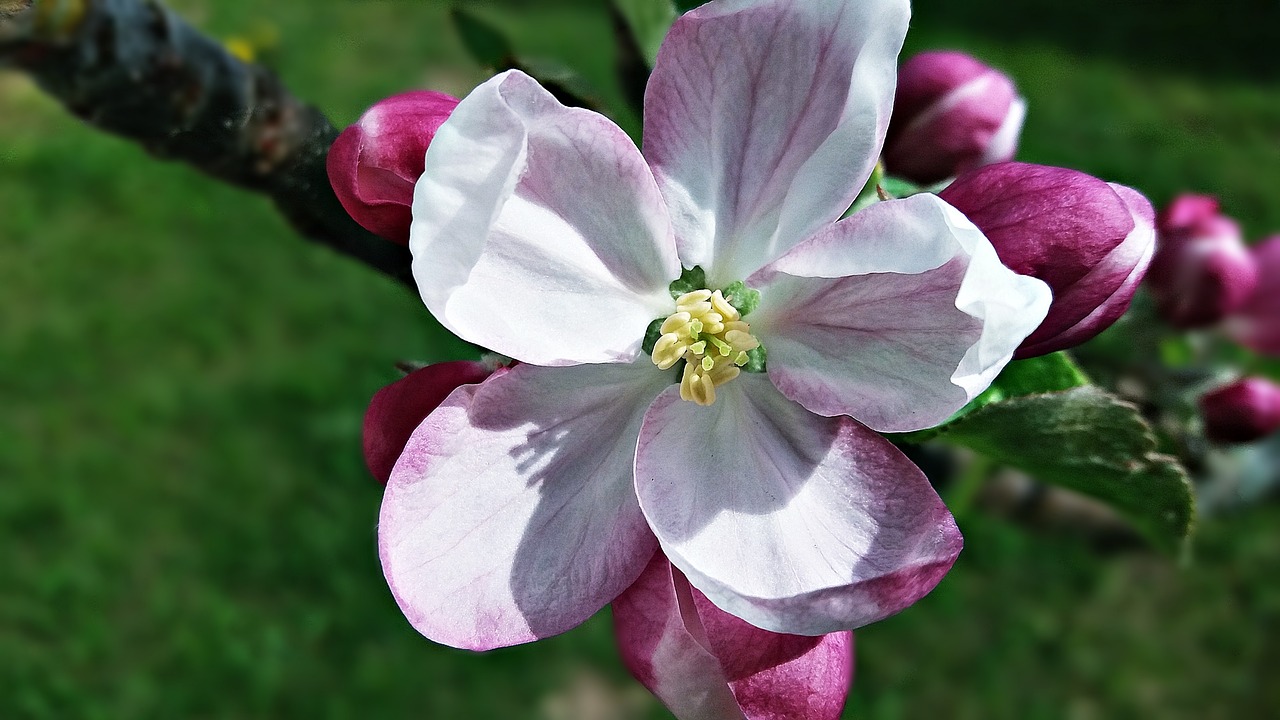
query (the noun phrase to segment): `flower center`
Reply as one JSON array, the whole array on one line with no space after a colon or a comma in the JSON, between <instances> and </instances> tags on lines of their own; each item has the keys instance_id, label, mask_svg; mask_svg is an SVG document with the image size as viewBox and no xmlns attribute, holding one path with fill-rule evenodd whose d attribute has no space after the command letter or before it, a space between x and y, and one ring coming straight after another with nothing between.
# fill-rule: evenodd
<instances>
[{"instance_id":1,"label":"flower center","mask_svg":"<svg viewBox=\"0 0 1280 720\"><path fill-rule=\"evenodd\" d=\"M741 315L723 296L721 291L703 289L684 294L676 299L676 311L661 324L659 337L651 354L652 361L660 369L669 369L682 360L686 362L680 385L681 398L705 406L713 404L716 397L716 388L737 377L749 359L748 353L761 345L751 333L749 324L741 319Z\"/></svg>"}]
</instances>

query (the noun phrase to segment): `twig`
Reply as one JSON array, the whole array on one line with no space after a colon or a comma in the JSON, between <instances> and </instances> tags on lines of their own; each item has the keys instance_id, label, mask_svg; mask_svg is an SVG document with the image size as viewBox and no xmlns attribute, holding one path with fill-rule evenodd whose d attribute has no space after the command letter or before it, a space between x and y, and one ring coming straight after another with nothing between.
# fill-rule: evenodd
<instances>
[{"instance_id":1,"label":"twig","mask_svg":"<svg viewBox=\"0 0 1280 720\"><path fill-rule=\"evenodd\" d=\"M409 250L364 231L342 209L327 180L325 157L337 131L322 113L294 97L268 68L240 61L216 41L204 36L154 0L0 0L0 67L14 67L31 75L39 86L90 125L137 142L154 155L187 163L219 179L269 196L300 234L348 255L412 287Z\"/></svg>"}]
</instances>

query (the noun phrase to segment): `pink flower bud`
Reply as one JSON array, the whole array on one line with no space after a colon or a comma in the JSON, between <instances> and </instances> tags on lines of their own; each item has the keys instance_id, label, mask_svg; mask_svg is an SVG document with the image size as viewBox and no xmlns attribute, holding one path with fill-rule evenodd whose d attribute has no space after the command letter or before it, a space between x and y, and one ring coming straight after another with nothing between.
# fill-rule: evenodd
<instances>
[{"instance_id":1,"label":"pink flower bud","mask_svg":"<svg viewBox=\"0 0 1280 720\"><path fill-rule=\"evenodd\" d=\"M1183 328L1201 327L1215 323L1242 306L1252 293L1258 282L1257 263L1244 244L1239 227L1233 220L1219 213L1217 200L1207 196L1184 195L1177 198L1160 216L1158 222L1158 249L1148 276L1148 284L1156 300L1159 311L1171 324Z\"/></svg>"},{"instance_id":2,"label":"pink flower bud","mask_svg":"<svg viewBox=\"0 0 1280 720\"><path fill-rule=\"evenodd\" d=\"M1263 241L1251 249L1251 255L1258 273L1258 281L1253 292L1244 303L1225 323L1226 332L1238 342L1260 353L1280 357L1280 235L1275 235Z\"/></svg>"},{"instance_id":3,"label":"pink flower bud","mask_svg":"<svg viewBox=\"0 0 1280 720\"><path fill-rule=\"evenodd\" d=\"M1074 170L1011 162L983 167L963 175L941 193L941 197L966 215L991 241L1002 261L1015 272L1037 278L1049 284L1054 296L1047 318L1016 352L1015 358L1033 357L1079 345L1113 324L1127 309L1154 253L1154 210L1145 197L1130 188L1106 182Z\"/></svg>"},{"instance_id":4,"label":"pink flower bud","mask_svg":"<svg viewBox=\"0 0 1280 720\"><path fill-rule=\"evenodd\" d=\"M378 391L372 399L365 415L363 426L363 448L366 464L373 476L382 484L386 484L396 463L413 433L423 420L443 402L452 391L463 385L482 382L494 371L482 362L456 361L434 364L417 370Z\"/></svg>"},{"instance_id":5,"label":"pink flower bud","mask_svg":"<svg viewBox=\"0 0 1280 720\"><path fill-rule=\"evenodd\" d=\"M335 193L348 214L367 230L387 239L403 244L408 243L414 185L424 170L425 153L435 134L459 101L451 96L431 91L412 91L387 98L370 107L356 123L345 129L334 142L327 157L327 171Z\"/></svg>"},{"instance_id":6,"label":"pink flower bud","mask_svg":"<svg viewBox=\"0 0 1280 720\"><path fill-rule=\"evenodd\" d=\"M1015 154L1027 107L1009 77L965 54L951 51L932 51L917 55L904 64L899 71L898 88L885 146L884 161L888 173L920 183L931 184L979 166L1011 160Z\"/></svg>"},{"instance_id":7,"label":"pink flower bud","mask_svg":"<svg viewBox=\"0 0 1280 720\"><path fill-rule=\"evenodd\" d=\"M1203 395L1199 401L1200 409L1205 425L1206 436L1211 440L1227 443L1243 443L1261 439L1280 429L1280 385L1261 377L1249 377Z\"/></svg>"}]
</instances>

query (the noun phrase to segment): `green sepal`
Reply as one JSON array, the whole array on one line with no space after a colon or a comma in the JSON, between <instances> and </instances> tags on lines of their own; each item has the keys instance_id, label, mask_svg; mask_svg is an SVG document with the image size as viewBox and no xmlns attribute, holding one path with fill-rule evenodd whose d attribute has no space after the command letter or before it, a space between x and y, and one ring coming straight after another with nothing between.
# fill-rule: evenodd
<instances>
[{"instance_id":1,"label":"green sepal","mask_svg":"<svg viewBox=\"0 0 1280 720\"><path fill-rule=\"evenodd\" d=\"M656 345L662 334L661 327L665 321L664 317L652 321L647 327L642 344L642 349L645 354L651 356Z\"/></svg>"},{"instance_id":2,"label":"green sepal","mask_svg":"<svg viewBox=\"0 0 1280 720\"><path fill-rule=\"evenodd\" d=\"M687 293L705 289L707 287L705 271L698 265L684 269L680 277L669 285L669 291L673 299L677 299Z\"/></svg>"},{"instance_id":3,"label":"green sepal","mask_svg":"<svg viewBox=\"0 0 1280 720\"><path fill-rule=\"evenodd\" d=\"M748 288L743 281L738 280L723 288L722 293L728 303L732 306L744 317L755 310L759 305L761 296L758 291Z\"/></svg>"},{"instance_id":4,"label":"green sepal","mask_svg":"<svg viewBox=\"0 0 1280 720\"><path fill-rule=\"evenodd\" d=\"M741 366L742 372L759 373L763 373L766 371L767 353L762 345L750 351L747 351L747 361L745 365Z\"/></svg>"}]
</instances>

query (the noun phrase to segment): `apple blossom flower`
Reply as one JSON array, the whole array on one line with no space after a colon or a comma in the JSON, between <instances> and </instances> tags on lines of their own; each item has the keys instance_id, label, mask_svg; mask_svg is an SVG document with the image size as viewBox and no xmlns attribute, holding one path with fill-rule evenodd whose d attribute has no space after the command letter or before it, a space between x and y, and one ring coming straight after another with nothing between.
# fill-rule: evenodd
<instances>
[{"instance_id":1,"label":"apple blossom flower","mask_svg":"<svg viewBox=\"0 0 1280 720\"><path fill-rule=\"evenodd\" d=\"M410 244L414 274L427 309L454 334L521 362L477 384L461 385L413 432L387 483L378 529L381 561L393 595L413 626L435 642L482 650L534 640L573 628L634 584L658 548L713 605L753 625L777 633L819 635L858 627L897 612L931 590L953 563L962 543L954 521L921 472L878 432L903 432L937 425L985 389L1049 309L1049 288L1002 265L985 236L953 208L932 194L880 203L838 222L876 165L894 93L894 66L910 17L908 0L722 0L680 17L661 48L646 94L643 156L621 129L597 113L563 106L531 78L514 70L493 78L469 94L437 132L416 188Z\"/></svg>"},{"instance_id":2,"label":"apple blossom flower","mask_svg":"<svg viewBox=\"0 0 1280 720\"><path fill-rule=\"evenodd\" d=\"M1203 327L1214 324L1242 306L1251 295L1258 282L1258 264L1245 246L1238 223L1219 212L1217 201L1211 197L1187 194L1177 197L1157 220L1159 243L1147 280L1161 315L1177 328Z\"/></svg>"},{"instance_id":3,"label":"apple blossom flower","mask_svg":"<svg viewBox=\"0 0 1280 720\"><path fill-rule=\"evenodd\" d=\"M931 51L918 54L902 65L899 73L898 88L885 146L884 163L889 173L923 184L932 184L984 165L1013 160L1028 107L1008 76L964 53L953 51Z\"/></svg>"},{"instance_id":4,"label":"apple blossom flower","mask_svg":"<svg viewBox=\"0 0 1280 720\"><path fill-rule=\"evenodd\" d=\"M408 242L414 184L422 172L426 150L439 127L458 103L456 98L435 91L411 91L383 99L367 110L356 123L345 129L332 144L326 160L327 172L336 195L348 214L365 229L386 239L403 244Z\"/></svg>"},{"instance_id":5,"label":"apple blossom flower","mask_svg":"<svg viewBox=\"0 0 1280 720\"><path fill-rule=\"evenodd\" d=\"M1210 392L1200 398L1199 406L1205 425L1205 434L1209 439L1226 443L1246 443L1261 439L1280 430L1280 385L1262 377L1247 377Z\"/></svg>"},{"instance_id":6,"label":"apple blossom flower","mask_svg":"<svg viewBox=\"0 0 1280 720\"><path fill-rule=\"evenodd\" d=\"M1257 352L1280 358L1280 235L1274 235L1251 248L1251 255L1257 268L1259 279L1254 290L1241 307L1228 318L1224 325L1227 334L1240 343Z\"/></svg>"},{"instance_id":7,"label":"apple blossom flower","mask_svg":"<svg viewBox=\"0 0 1280 720\"><path fill-rule=\"evenodd\" d=\"M1033 357L1080 345L1109 327L1127 310L1155 252L1154 211L1146 198L1131 188L1101 180L1075 170L1013 162L986 166L960 176L940 196L967 216L985 234L1004 263L1017 272L1044 280L1053 291L1053 302L1045 322L1018 348L1015 358Z\"/></svg>"},{"instance_id":8,"label":"apple blossom flower","mask_svg":"<svg viewBox=\"0 0 1280 720\"><path fill-rule=\"evenodd\" d=\"M843 631L816 637L780 634L761 630L717 608L684 577L661 553L657 553L635 583L611 604L619 650L627 668L681 720L759 720L783 718L790 720L836 720L840 715L853 679L853 633Z\"/></svg>"}]
</instances>

